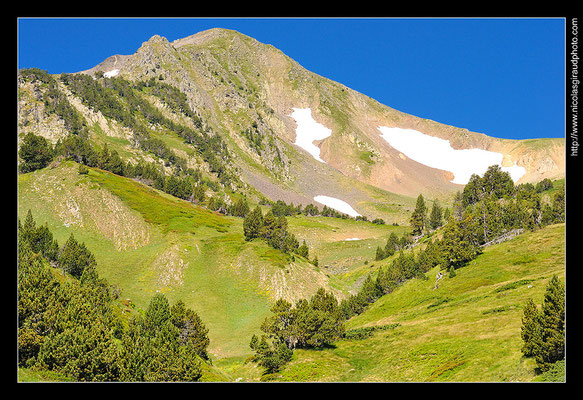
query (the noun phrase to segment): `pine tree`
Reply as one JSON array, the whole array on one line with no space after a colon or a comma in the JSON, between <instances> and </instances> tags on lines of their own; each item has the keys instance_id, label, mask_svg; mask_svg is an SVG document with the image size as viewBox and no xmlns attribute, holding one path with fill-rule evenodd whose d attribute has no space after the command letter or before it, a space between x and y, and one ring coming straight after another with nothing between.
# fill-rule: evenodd
<instances>
[{"instance_id":1,"label":"pine tree","mask_svg":"<svg viewBox=\"0 0 583 400\"><path fill-rule=\"evenodd\" d=\"M387 240L387 242L384 249L384 258L390 257L391 256L400 248L399 241L398 237L397 236L394 232L392 232Z\"/></svg>"},{"instance_id":2,"label":"pine tree","mask_svg":"<svg viewBox=\"0 0 583 400\"><path fill-rule=\"evenodd\" d=\"M508 172L502 171L500 165L490 165L481 180L482 188L483 193L488 196L493 196L496 198L500 198L512 195L515 189L513 180Z\"/></svg>"},{"instance_id":3,"label":"pine tree","mask_svg":"<svg viewBox=\"0 0 583 400\"><path fill-rule=\"evenodd\" d=\"M157 293L151 300L144 315L144 328L153 336L155 336L157 331L168 321L169 321L171 316L169 303L166 297L161 293Z\"/></svg>"},{"instance_id":4,"label":"pine tree","mask_svg":"<svg viewBox=\"0 0 583 400\"><path fill-rule=\"evenodd\" d=\"M428 224L431 229L436 229L440 226L441 226L443 222L442 215L442 209L439 204L438 200L436 199L433 203L432 209L429 218Z\"/></svg>"},{"instance_id":5,"label":"pine tree","mask_svg":"<svg viewBox=\"0 0 583 400\"><path fill-rule=\"evenodd\" d=\"M427 211L423 196L420 194L417 199L416 203L416 207L410 218L410 223L413 229L413 234L417 234L417 235L421 234L425 226L426 219L426 215Z\"/></svg>"},{"instance_id":6,"label":"pine tree","mask_svg":"<svg viewBox=\"0 0 583 400\"><path fill-rule=\"evenodd\" d=\"M470 215L462 221L451 221L443 228L443 238L439 241L440 253L440 257L443 261L442 268L449 269L449 267L459 268L463 266L468 262L472 260L481 252L480 248L473 237L472 220Z\"/></svg>"},{"instance_id":7,"label":"pine tree","mask_svg":"<svg viewBox=\"0 0 583 400\"><path fill-rule=\"evenodd\" d=\"M565 222L565 197L564 186L563 189L556 193L553 197L552 204L553 222L556 223Z\"/></svg>"},{"instance_id":8,"label":"pine tree","mask_svg":"<svg viewBox=\"0 0 583 400\"><path fill-rule=\"evenodd\" d=\"M522 325L521 336L524 343L521 350L524 355L528 357L534 357L538 368L542 372L549 370L555 362L564 359L565 353L564 332L565 316L565 288L556 275L553 276L547 285L541 311L539 311L535 303L530 298L525 306L522 321Z\"/></svg>"},{"instance_id":9,"label":"pine tree","mask_svg":"<svg viewBox=\"0 0 583 400\"><path fill-rule=\"evenodd\" d=\"M179 329L179 343L182 345L190 345L194 352L204 359L209 359L207 348L210 342L208 335L208 330L196 312L186 307L182 300L178 300L178 302L172 306L170 311L172 323Z\"/></svg>"},{"instance_id":10,"label":"pine tree","mask_svg":"<svg viewBox=\"0 0 583 400\"><path fill-rule=\"evenodd\" d=\"M451 211L449 208L450 207L446 207L443 213L443 218L445 221L447 223L451 217L452 216Z\"/></svg>"},{"instance_id":11,"label":"pine tree","mask_svg":"<svg viewBox=\"0 0 583 400\"><path fill-rule=\"evenodd\" d=\"M28 133L24 138L18 154L23 161L19 168L21 172L25 173L46 167L51 161L54 155L54 151L53 149L44 137L35 135L32 133Z\"/></svg>"},{"instance_id":12,"label":"pine tree","mask_svg":"<svg viewBox=\"0 0 583 400\"><path fill-rule=\"evenodd\" d=\"M385 253L381 247L377 247L376 251L375 260L378 261L384 259L386 257L385 254Z\"/></svg>"},{"instance_id":13,"label":"pine tree","mask_svg":"<svg viewBox=\"0 0 583 400\"><path fill-rule=\"evenodd\" d=\"M58 261L59 264L64 271L79 279L82 275L85 268L90 265L96 266L95 256L86 248L84 243L79 244L72 233L63 247L59 256Z\"/></svg>"},{"instance_id":14,"label":"pine tree","mask_svg":"<svg viewBox=\"0 0 583 400\"><path fill-rule=\"evenodd\" d=\"M533 300L530 298L524 308L522 320L521 336L523 343L521 350L524 356L529 357L535 356L539 351L541 343L541 317L537 307Z\"/></svg>"},{"instance_id":15,"label":"pine tree","mask_svg":"<svg viewBox=\"0 0 583 400\"><path fill-rule=\"evenodd\" d=\"M548 370L552 364L564 358L564 335L565 313L565 287L554 274L546 288L544 300L542 305L541 324L541 343L540 350L536 356L537 364L542 371Z\"/></svg>"},{"instance_id":16,"label":"pine tree","mask_svg":"<svg viewBox=\"0 0 583 400\"><path fill-rule=\"evenodd\" d=\"M25 219L24 224L20 225L20 218L19 221L19 241L33 243L36 232L36 223L33 218L31 210L29 208L27 215ZM34 246L30 245L33 249L34 252Z\"/></svg>"},{"instance_id":17,"label":"pine tree","mask_svg":"<svg viewBox=\"0 0 583 400\"><path fill-rule=\"evenodd\" d=\"M192 201L195 203L201 203L205 201L205 190L204 185L199 183L193 188L192 195Z\"/></svg>"},{"instance_id":18,"label":"pine tree","mask_svg":"<svg viewBox=\"0 0 583 400\"><path fill-rule=\"evenodd\" d=\"M453 204L453 209L452 214L453 218L457 221L461 220L463 216L464 206L463 196L461 192L459 191L454 195Z\"/></svg>"},{"instance_id":19,"label":"pine tree","mask_svg":"<svg viewBox=\"0 0 583 400\"><path fill-rule=\"evenodd\" d=\"M468 182L465 186L462 193L461 198L463 208L473 204L474 204L481 200L484 194L483 189L483 185L482 178L476 174L472 174Z\"/></svg>"},{"instance_id":20,"label":"pine tree","mask_svg":"<svg viewBox=\"0 0 583 400\"><path fill-rule=\"evenodd\" d=\"M248 241L261 236L262 231L264 223L262 211L259 205L252 212L248 213L243 222L243 227L245 239Z\"/></svg>"},{"instance_id":21,"label":"pine tree","mask_svg":"<svg viewBox=\"0 0 583 400\"><path fill-rule=\"evenodd\" d=\"M258 339L256 335L253 335L250 344L250 348L256 353L253 359L256 362L261 366L265 368L265 373L272 373L280 371L285 364L291 360L293 352L286 344L278 340L274 340L271 346L267 341L265 335L262 335L261 340Z\"/></svg>"},{"instance_id":22,"label":"pine tree","mask_svg":"<svg viewBox=\"0 0 583 400\"><path fill-rule=\"evenodd\" d=\"M249 206L245 198L241 198L236 201L232 207L231 212L232 215L239 217L245 217L249 212L250 211Z\"/></svg>"},{"instance_id":23,"label":"pine tree","mask_svg":"<svg viewBox=\"0 0 583 400\"><path fill-rule=\"evenodd\" d=\"M263 225L261 231L260 236L268 240L275 236L276 236L276 230L278 227L277 221L274 215L270 209L263 217ZM276 245L275 247L280 247Z\"/></svg>"},{"instance_id":24,"label":"pine tree","mask_svg":"<svg viewBox=\"0 0 583 400\"><path fill-rule=\"evenodd\" d=\"M306 244L305 239L302 244L298 249L298 254L303 257L307 259L309 258L309 250L307 245Z\"/></svg>"}]
</instances>

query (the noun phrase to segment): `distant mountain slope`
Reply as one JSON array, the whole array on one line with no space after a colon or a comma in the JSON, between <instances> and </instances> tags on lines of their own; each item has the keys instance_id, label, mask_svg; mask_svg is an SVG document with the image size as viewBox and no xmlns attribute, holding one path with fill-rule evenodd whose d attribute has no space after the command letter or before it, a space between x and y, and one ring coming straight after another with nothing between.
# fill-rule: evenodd
<instances>
[{"instance_id":1,"label":"distant mountain slope","mask_svg":"<svg viewBox=\"0 0 583 400\"><path fill-rule=\"evenodd\" d=\"M507 140L495 138L399 112L345 86L310 72L272 46L263 44L238 32L224 29L211 29L171 43L159 36L154 36L133 55L109 59L88 72L118 70L120 75L139 80L162 76L167 81L178 86L209 121L231 136L233 141L242 146L240 132L254 124L262 134L275 140L275 147L282 152L283 164L276 166L267 152L253 158L271 171L279 170L284 182L296 181L300 192L313 198L315 189L302 186L303 178L322 168L320 175L335 169L344 175L395 193L415 195L420 192L438 194L458 190L461 186L450 183L453 177L450 171L426 167L426 163L412 161L410 157L395 149L382 138L379 128L384 126L415 130L427 135L447 140L454 149L476 148L499 153L502 167L518 166L526 169L519 182L534 182L546 178L556 179L564 176L564 139ZM300 146L295 145L298 122L292 115L294 109L310 109L313 120L332 132L328 137L313 142L319 149L319 157L313 157ZM289 165L294 149L300 159ZM318 158L325 162L317 166Z\"/></svg>"},{"instance_id":2,"label":"distant mountain slope","mask_svg":"<svg viewBox=\"0 0 583 400\"><path fill-rule=\"evenodd\" d=\"M518 170L518 182L536 182L544 178L559 179L565 175L565 139L505 140L423 119L395 110L345 86L308 71L276 48L234 31L215 28L172 42L156 34L131 55L115 55L82 74L128 79L132 82L146 82L152 78L178 88L185 96L190 107L212 133L221 136L233 155L228 166L245 186L233 190L261 194L269 199L304 204L315 203L315 196L328 196L347 203L355 212L373 219L379 217L391 222L404 223L404 219L385 212L387 205L411 206L413 198L420 194L449 201L452 193L463 188L464 180L456 179L456 171L464 170L467 179L472 171L485 172L484 165L473 167L476 157L462 159L454 166L447 166L443 161L451 163L462 149L477 149L505 168ZM130 157L140 156L132 142L132 132L96 110L88 109L77 95L69 93L69 100L85 117L97 141L112 143ZM20 91L19 111L20 133L35 131L56 141L66 133L58 117L43 115L43 105L33 106L38 89L29 86ZM384 127L416 131L422 137L442 139L449 153L433 152L442 162L436 163L410 153L391 142L383 132ZM205 162L165 131L160 137L191 165L204 166ZM173 120L192 126L191 118L170 109L153 96L145 96L147 100ZM413 147L426 148L425 141L414 140Z\"/></svg>"}]
</instances>

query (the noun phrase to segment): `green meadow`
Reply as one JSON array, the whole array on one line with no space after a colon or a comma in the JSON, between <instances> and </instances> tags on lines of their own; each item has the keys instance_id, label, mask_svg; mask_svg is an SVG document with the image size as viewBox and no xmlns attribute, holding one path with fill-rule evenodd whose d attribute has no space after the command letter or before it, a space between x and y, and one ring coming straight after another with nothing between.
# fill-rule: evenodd
<instances>
[{"instance_id":1,"label":"green meadow","mask_svg":"<svg viewBox=\"0 0 583 400\"><path fill-rule=\"evenodd\" d=\"M367 327L392 328L375 330L370 337L359 340L340 340L331 347L320 350L295 350L292 362L279 374L270 378L281 381L328 381L349 382L353 381L416 382L444 381L455 382L496 382L531 381L534 377L535 361L523 357L520 350L522 343L520 335L521 328L522 308L529 297L540 305L548 280L556 273L564 282L565 274L565 224L558 224L521 235L510 241L486 248L482 254L467 266L458 270L456 276L450 279L447 275L438 282L438 288L434 289L438 267L426 273L427 279L413 279L371 305L364 313L349 320L346 326L347 331Z\"/></svg>"},{"instance_id":2,"label":"green meadow","mask_svg":"<svg viewBox=\"0 0 583 400\"><path fill-rule=\"evenodd\" d=\"M146 308L155 292L163 292L172 304L180 299L199 313L209 330L211 342L209 349L214 358L245 357L250 354L249 341L269 312L270 305L280 296L293 301L311 296L321 286L334 291L340 299L348 294L353 282L344 278L345 273L366 260L374 260L376 245L384 243L391 231L405 231L401 228L335 218L298 216L288 218L290 229L301 241L305 239L310 248L310 259L317 255L321 260L318 267L300 256L292 257L272 248L260 240L246 242L243 235L242 218L228 217L176 198L132 180L93 168L87 175L78 175L76 163L66 162L59 165L19 176L18 212L22 220L30 209L38 224L47 224L61 245L73 234L78 241L85 243L96 258L100 275L121 290L121 299L131 306L133 312ZM360 241L344 241L358 234Z\"/></svg>"},{"instance_id":3,"label":"green meadow","mask_svg":"<svg viewBox=\"0 0 583 400\"><path fill-rule=\"evenodd\" d=\"M279 373L264 377L261 368L249 361L251 335L260 333L260 327L276 298L285 298L292 302L309 297L321 286L341 299L356 291L363 278L391 260L374 261L376 246L383 246L391 231L401 236L409 228L336 218L298 216L288 217L289 228L301 242L305 240L310 250L309 260L299 256L292 257L270 247L261 240L244 241L241 218L224 216L160 192L135 181L92 168L87 175L78 175L76 163L66 162L59 165L19 176L18 210L21 219L31 210L38 224L47 224L61 245L71 234L86 244L97 260L100 275L121 290L120 300L130 315L146 308L154 293L164 292L171 304L181 299L199 314L209 330L212 365L205 366L204 381L356 381L415 382L438 381L472 382L529 381L535 378L533 360L522 357L520 331L523 306L530 297L540 305L547 282L553 274L565 279L565 224L558 224L520 235L509 241L490 247L451 278L446 274L435 289L437 269L430 270L424 279L412 279L378 300L346 323L346 331L370 330L368 336L345 338L322 350L295 350L292 361ZM44 376L39 372L24 370L22 380L60 380L57 375ZM310 262L315 256L320 260L317 267Z\"/></svg>"}]
</instances>

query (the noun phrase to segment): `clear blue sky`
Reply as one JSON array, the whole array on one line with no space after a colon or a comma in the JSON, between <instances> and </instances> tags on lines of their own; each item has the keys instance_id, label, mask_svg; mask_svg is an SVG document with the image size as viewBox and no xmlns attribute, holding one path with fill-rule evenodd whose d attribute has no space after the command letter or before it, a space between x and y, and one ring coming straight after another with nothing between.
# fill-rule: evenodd
<instances>
[{"instance_id":1,"label":"clear blue sky","mask_svg":"<svg viewBox=\"0 0 583 400\"><path fill-rule=\"evenodd\" d=\"M563 18L543 19L456 19L433 18L425 19L339 19L267 19L263 18L229 19L137 19L34 19L20 18L18 22L18 68L36 67L52 73L73 72L89 69L113 54L132 54L155 33L171 41L214 27L233 29L279 49L309 70L345 85L400 111L496 137L516 139L550 137L564 137L565 101L565 63L564 22Z\"/></svg>"}]
</instances>

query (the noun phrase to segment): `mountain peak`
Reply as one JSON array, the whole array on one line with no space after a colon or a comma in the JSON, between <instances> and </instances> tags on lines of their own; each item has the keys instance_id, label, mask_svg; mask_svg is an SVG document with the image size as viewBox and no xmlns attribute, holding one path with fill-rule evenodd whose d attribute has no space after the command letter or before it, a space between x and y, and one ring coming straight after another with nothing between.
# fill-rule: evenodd
<instances>
[{"instance_id":1,"label":"mountain peak","mask_svg":"<svg viewBox=\"0 0 583 400\"><path fill-rule=\"evenodd\" d=\"M164 37L157 34L153 35L146 43L169 43L168 39Z\"/></svg>"},{"instance_id":2,"label":"mountain peak","mask_svg":"<svg viewBox=\"0 0 583 400\"><path fill-rule=\"evenodd\" d=\"M555 179L564 175L564 163L561 158L565 145L559 141L546 141L541 149L529 142L504 141L403 113L381 104L366 96L328 79L324 79L309 71L274 47L234 30L215 27L171 42L159 35L154 35L132 56L114 56L93 69L134 81L147 80L153 77L160 78L182 91L194 109L220 133L233 140L267 169L279 176L312 176L314 166L310 162L292 164L286 160L288 156L307 155L297 151L298 124L291 116L293 108L305 109L310 117L309 124L318 123L333 133L322 139L309 141L310 149L318 148L320 156L314 160L319 163L323 160L332 168L353 179L387 191L412 196L421 193L434 196L445 196L459 189L460 180L455 181L454 167L468 173L468 164L463 162L452 167L452 159L443 154L463 155L454 151L475 149L505 162L501 167L526 169L519 183L538 181L546 177ZM400 138L409 146L414 136L443 144L445 153L440 154L441 165L434 164L428 156L436 156L436 149L429 146L404 148L394 141ZM324 194L322 185L314 187L308 178L300 192L305 192L304 203L319 195L345 194L333 182ZM368 195L355 195L353 201L368 201ZM278 190L265 189L271 199ZM266 154L280 155L269 160ZM422 151L420 159L413 150Z\"/></svg>"},{"instance_id":3,"label":"mountain peak","mask_svg":"<svg viewBox=\"0 0 583 400\"><path fill-rule=\"evenodd\" d=\"M173 41L172 44L175 48L177 48L188 45L200 45L216 39L228 37L237 35L242 36L246 36L236 31L229 29L215 27L207 30L202 31L184 38Z\"/></svg>"}]
</instances>

